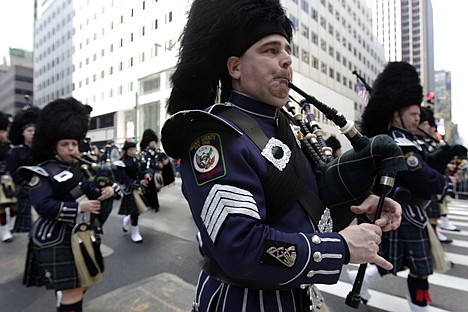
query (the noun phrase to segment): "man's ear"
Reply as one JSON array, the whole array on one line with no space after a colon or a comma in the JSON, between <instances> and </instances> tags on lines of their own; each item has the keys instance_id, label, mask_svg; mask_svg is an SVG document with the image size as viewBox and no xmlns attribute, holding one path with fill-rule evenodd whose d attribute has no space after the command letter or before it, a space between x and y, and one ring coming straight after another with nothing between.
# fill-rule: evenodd
<instances>
[{"instance_id":1,"label":"man's ear","mask_svg":"<svg viewBox=\"0 0 468 312\"><path fill-rule=\"evenodd\" d=\"M239 57L231 56L227 61L227 68L230 75L233 79L239 79L240 77L241 72L240 65L240 59Z\"/></svg>"}]
</instances>

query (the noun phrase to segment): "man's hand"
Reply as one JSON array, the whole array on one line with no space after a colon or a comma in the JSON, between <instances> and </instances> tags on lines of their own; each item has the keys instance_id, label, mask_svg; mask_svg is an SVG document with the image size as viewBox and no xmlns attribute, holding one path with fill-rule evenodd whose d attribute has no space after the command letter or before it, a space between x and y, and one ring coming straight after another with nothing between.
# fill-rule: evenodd
<instances>
[{"instance_id":1,"label":"man's hand","mask_svg":"<svg viewBox=\"0 0 468 312\"><path fill-rule=\"evenodd\" d=\"M393 265L377 254L379 250L379 245L381 241L382 229L376 225L368 223L364 223L359 225L352 225L339 232L339 233L347 243L350 255L350 263L358 264L373 263L387 270L392 270Z\"/></svg>"},{"instance_id":2,"label":"man's hand","mask_svg":"<svg viewBox=\"0 0 468 312\"><path fill-rule=\"evenodd\" d=\"M401 205L397 202L390 198L386 197L384 203L382 211L380 218L375 221L375 225L379 226L383 232L397 229L400 225L401 221L402 211ZM374 220L377 207L379 199L379 197L375 195L371 195L365 199L361 205L357 206L351 206L350 208L354 213L359 214L366 213L368 218L371 220Z\"/></svg>"}]
</instances>

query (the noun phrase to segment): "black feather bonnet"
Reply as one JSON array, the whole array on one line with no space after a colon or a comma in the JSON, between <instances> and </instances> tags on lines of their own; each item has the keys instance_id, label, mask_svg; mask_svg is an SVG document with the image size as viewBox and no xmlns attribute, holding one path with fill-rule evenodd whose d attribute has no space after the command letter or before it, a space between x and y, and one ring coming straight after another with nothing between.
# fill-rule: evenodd
<instances>
[{"instance_id":1,"label":"black feather bonnet","mask_svg":"<svg viewBox=\"0 0 468 312\"><path fill-rule=\"evenodd\" d=\"M425 106L423 106L422 108L421 106L420 120L420 124L426 121L428 122L430 126L436 128L437 126L435 121L434 112L429 107Z\"/></svg>"},{"instance_id":2,"label":"black feather bonnet","mask_svg":"<svg viewBox=\"0 0 468 312\"><path fill-rule=\"evenodd\" d=\"M37 120L32 149L32 155L36 161L41 162L55 158L55 146L58 141L64 139L72 139L81 142L85 137L88 130L89 116L87 111L82 103L71 97L69 98L57 99L47 104L41 111Z\"/></svg>"},{"instance_id":3,"label":"black feather bonnet","mask_svg":"<svg viewBox=\"0 0 468 312\"><path fill-rule=\"evenodd\" d=\"M388 128L393 118L393 113L399 111L403 108L413 105L421 105L423 97L423 92L418 73L413 66L405 62L389 62L384 69L377 77L370 93L370 99L363 113L362 118L361 129L362 133L370 137L388 132Z\"/></svg>"},{"instance_id":4,"label":"black feather bonnet","mask_svg":"<svg viewBox=\"0 0 468 312\"><path fill-rule=\"evenodd\" d=\"M0 130L2 130L6 131L8 128L10 124L10 117L9 115L2 112L0 112Z\"/></svg>"},{"instance_id":5,"label":"black feather bonnet","mask_svg":"<svg viewBox=\"0 0 468 312\"><path fill-rule=\"evenodd\" d=\"M24 143L23 130L30 125L35 125L39 115L40 109L35 106L24 110L20 111L15 115L9 131L9 139L13 145L19 145Z\"/></svg>"},{"instance_id":6,"label":"black feather bonnet","mask_svg":"<svg viewBox=\"0 0 468 312\"><path fill-rule=\"evenodd\" d=\"M142 139L140 143L140 149L142 150L146 149L146 148L152 140L153 141L158 142L159 140L158 136L157 135L153 130L148 128L143 132Z\"/></svg>"},{"instance_id":7,"label":"black feather bonnet","mask_svg":"<svg viewBox=\"0 0 468 312\"><path fill-rule=\"evenodd\" d=\"M172 91L167 103L167 110L171 115L181 110L198 109L203 109L213 104L217 101L226 101L232 89L230 76L227 70L227 59L232 56L240 56L258 40L270 34L282 34L290 43L292 39L293 24L287 17L279 0L194 0L189 13L187 23L181 35L179 58L175 71L171 78L172 86Z\"/></svg>"}]
</instances>

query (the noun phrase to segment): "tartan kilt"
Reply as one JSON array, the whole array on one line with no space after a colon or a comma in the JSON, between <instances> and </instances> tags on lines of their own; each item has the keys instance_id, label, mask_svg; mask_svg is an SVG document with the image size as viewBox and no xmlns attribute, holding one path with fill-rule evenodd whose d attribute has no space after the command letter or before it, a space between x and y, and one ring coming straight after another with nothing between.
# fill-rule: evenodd
<instances>
[{"instance_id":1,"label":"tartan kilt","mask_svg":"<svg viewBox=\"0 0 468 312\"><path fill-rule=\"evenodd\" d=\"M17 215L13 232L21 233L22 232L29 232L31 228L32 222L32 218L31 209L32 209L27 191L26 191L21 187L18 192L17 199Z\"/></svg>"},{"instance_id":2,"label":"tartan kilt","mask_svg":"<svg viewBox=\"0 0 468 312\"><path fill-rule=\"evenodd\" d=\"M383 272L395 274L399 271L405 270L407 268L414 274L420 276L430 276L433 272L431 250L427 231L427 227L422 229L409 222L403 214L400 227L396 230L383 233L379 254L395 266L390 270L384 270L380 268Z\"/></svg>"},{"instance_id":3,"label":"tartan kilt","mask_svg":"<svg viewBox=\"0 0 468 312\"><path fill-rule=\"evenodd\" d=\"M64 240L61 244L46 248L40 248L33 243L30 238L28 246L23 284L28 287L33 286L44 286L48 289L63 290L79 288L80 284L74 261L71 245L71 228L67 228Z\"/></svg>"},{"instance_id":4,"label":"tartan kilt","mask_svg":"<svg viewBox=\"0 0 468 312\"><path fill-rule=\"evenodd\" d=\"M136 205L135 200L132 193L128 194L125 194L122 198L120 207L118 213L120 215L126 215L139 213L138 209Z\"/></svg>"},{"instance_id":5,"label":"tartan kilt","mask_svg":"<svg viewBox=\"0 0 468 312\"><path fill-rule=\"evenodd\" d=\"M437 199L437 198L433 199L432 198L431 202L426 209L427 214L429 218L436 218L436 219L440 218L440 204Z\"/></svg>"}]
</instances>

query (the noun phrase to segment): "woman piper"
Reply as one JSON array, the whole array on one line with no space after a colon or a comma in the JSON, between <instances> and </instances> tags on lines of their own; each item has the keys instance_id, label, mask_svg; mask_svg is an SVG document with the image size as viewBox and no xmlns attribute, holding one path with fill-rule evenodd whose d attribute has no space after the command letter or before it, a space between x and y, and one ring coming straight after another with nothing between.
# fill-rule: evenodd
<instances>
[{"instance_id":1,"label":"woman piper","mask_svg":"<svg viewBox=\"0 0 468 312\"><path fill-rule=\"evenodd\" d=\"M115 162L117 169L118 182L122 185L123 196L118 214L124 215L122 226L123 232L127 232L130 224L132 226L131 231L131 240L135 243L142 243L143 239L139 231L138 222L140 213L135 200L135 195L133 191L140 187L147 188L151 177L145 166L141 162L137 155L136 143L127 141L122 148L122 154L120 160Z\"/></svg>"},{"instance_id":2,"label":"woman piper","mask_svg":"<svg viewBox=\"0 0 468 312\"><path fill-rule=\"evenodd\" d=\"M11 175L16 186L17 208L18 209L15 223L14 224L14 232L29 232L31 228L32 220L31 206L28 193L27 182L18 174L17 169L21 166L30 166L36 164L32 158L31 153L31 148L35 131L35 126L40 110L38 107L31 107L16 114L11 125L9 133L9 138L14 147L10 149L5 158L7 169Z\"/></svg>"},{"instance_id":3,"label":"woman piper","mask_svg":"<svg viewBox=\"0 0 468 312\"><path fill-rule=\"evenodd\" d=\"M85 286L77 268L78 262L72 248L72 238L79 224L78 230L84 224L89 224L91 229L91 222L86 223L86 219L91 219L100 213L101 201L110 198L115 195L114 187L108 186L100 190L100 195L97 199L89 200L85 195L91 195L95 190L90 188L88 181L82 171L76 158L79 154L79 142L84 139L88 128L88 116L82 103L73 98L56 99L44 107L38 118L31 152L33 157L40 165L31 167L20 167L19 173L28 180L30 200L40 216L33 224L30 234L23 284L27 286L44 286L48 289L55 290L57 298L57 311L82 311L82 305L84 294L89 286ZM91 272L89 262L85 260L85 267Z\"/></svg>"}]
</instances>

